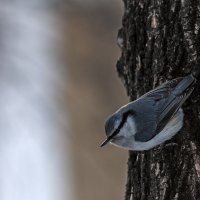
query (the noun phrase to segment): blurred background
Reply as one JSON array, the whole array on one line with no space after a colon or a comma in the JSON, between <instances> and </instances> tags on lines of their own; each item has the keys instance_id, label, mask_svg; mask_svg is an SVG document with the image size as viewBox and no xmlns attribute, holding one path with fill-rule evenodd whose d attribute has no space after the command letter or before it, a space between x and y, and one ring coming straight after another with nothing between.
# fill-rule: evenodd
<instances>
[{"instance_id":1,"label":"blurred background","mask_svg":"<svg viewBox=\"0 0 200 200\"><path fill-rule=\"evenodd\" d=\"M128 101L122 84L116 73L115 64L121 52L116 44L117 31L121 26L121 20L123 12L122 0L0 0L0 90L1 94L0 101L0 200L106 200L123 200L126 180L126 173L127 151L109 145L103 148L98 147L105 138L104 123L106 117Z\"/></svg>"}]
</instances>

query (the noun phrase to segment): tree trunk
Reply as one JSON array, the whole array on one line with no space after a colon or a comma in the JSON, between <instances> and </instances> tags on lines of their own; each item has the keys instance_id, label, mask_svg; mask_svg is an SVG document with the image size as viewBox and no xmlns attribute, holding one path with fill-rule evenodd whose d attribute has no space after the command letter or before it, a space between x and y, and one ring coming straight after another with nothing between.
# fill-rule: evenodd
<instances>
[{"instance_id":1,"label":"tree trunk","mask_svg":"<svg viewBox=\"0 0 200 200\"><path fill-rule=\"evenodd\" d=\"M123 18L122 27L119 31L118 36L118 43L122 51L121 56L117 63L117 68L119 75L123 81L131 100L135 99L151 89L159 85L163 82L174 78L184 76L191 73L199 80L200 74L200 1L194 0L124 0L125 9ZM184 120L184 126L180 132L171 140L151 150L142 152L129 152L128 171L125 199L142 200L196 200L200 199L200 101L200 83L198 80L194 91L183 107L185 115ZM173 145L166 145L170 143L177 143Z\"/></svg>"}]
</instances>

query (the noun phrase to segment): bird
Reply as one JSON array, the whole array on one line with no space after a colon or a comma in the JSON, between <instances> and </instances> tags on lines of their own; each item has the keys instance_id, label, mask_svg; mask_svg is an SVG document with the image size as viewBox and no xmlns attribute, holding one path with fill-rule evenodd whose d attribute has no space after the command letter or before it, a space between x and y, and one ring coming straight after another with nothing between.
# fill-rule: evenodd
<instances>
[{"instance_id":1,"label":"bird","mask_svg":"<svg viewBox=\"0 0 200 200\"><path fill-rule=\"evenodd\" d=\"M171 81L166 82L145 94L134 101L128 103L120 108L114 113L108 117L105 123L105 132L107 137L105 141L101 144L101 147L105 146L108 143L128 150L137 151L142 151L149 150L161 144L170 139L180 131L183 126L184 122L184 114L181 106L188 98L191 94L193 92L196 80L191 73L189 75L170 80Z\"/></svg>"}]
</instances>

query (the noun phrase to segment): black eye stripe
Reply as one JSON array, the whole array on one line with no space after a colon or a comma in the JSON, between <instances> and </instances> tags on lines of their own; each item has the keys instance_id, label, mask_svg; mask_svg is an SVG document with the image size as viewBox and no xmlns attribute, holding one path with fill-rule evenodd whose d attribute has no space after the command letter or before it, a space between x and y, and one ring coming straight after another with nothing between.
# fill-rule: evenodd
<instances>
[{"instance_id":1,"label":"black eye stripe","mask_svg":"<svg viewBox=\"0 0 200 200\"><path fill-rule=\"evenodd\" d=\"M124 124L127 120L128 116L136 114L131 110L129 111L128 111L124 113L123 114L122 120L119 125L117 129L112 133L113 134L109 136L109 139L111 139L120 132L120 131Z\"/></svg>"}]
</instances>

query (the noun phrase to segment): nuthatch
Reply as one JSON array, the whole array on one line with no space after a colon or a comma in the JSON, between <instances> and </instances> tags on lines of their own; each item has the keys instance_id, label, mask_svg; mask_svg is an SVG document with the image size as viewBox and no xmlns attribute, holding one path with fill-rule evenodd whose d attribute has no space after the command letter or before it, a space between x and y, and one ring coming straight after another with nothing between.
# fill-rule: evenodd
<instances>
[{"instance_id":1,"label":"nuthatch","mask_svg":"<svg viewBox=\"0 0 200 200\"><path fill-rule=\"evenodd\" d=\"M195 79L192 75L187 75L189 76L174 79L165 83L158 87L150 91L134 101L129 103L118 110L107 119L105 125L105 129L107 138L101 145L101 147L105 145L109 142L114 145L120 147L130 150L139 151L148 150L162 143L167 140L171 139L183 126L183 118L184 114L181 108L182 105L190 95L194 89Z\"/></svg>"}]
</instances>

